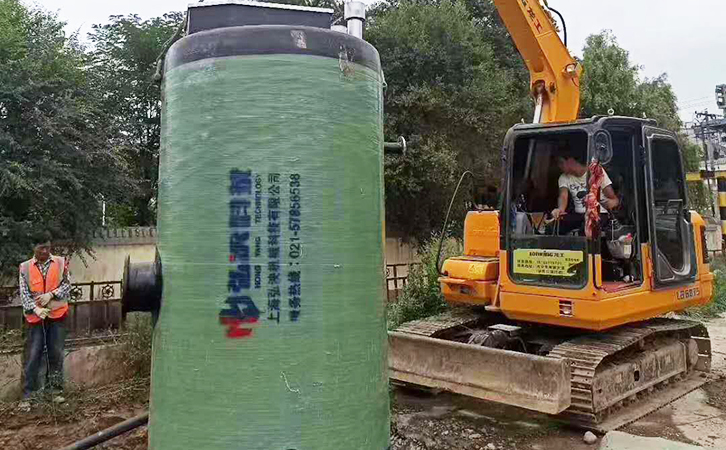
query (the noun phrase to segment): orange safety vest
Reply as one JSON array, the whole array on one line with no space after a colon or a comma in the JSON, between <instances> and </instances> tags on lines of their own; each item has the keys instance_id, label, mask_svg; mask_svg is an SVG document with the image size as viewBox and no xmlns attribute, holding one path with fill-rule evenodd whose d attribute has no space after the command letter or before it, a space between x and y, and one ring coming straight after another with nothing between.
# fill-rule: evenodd
<instances>
[{"instance_id":1,"label":"orange safety vest","mask_svg":"<svg viewBox=\"0 0 726 450\"><path fill-rule=\"evenodd\" d=\"M59 287L63 279L65 268L65 258L55 256L51 256L51 264L44 279L40 270L34 262L34 259L26 261L20 265L20 272L24 277L31 293L35 296L53 291ZM52 311L47 316L52 319L59 319L65 316L68 310L68 303L65 301L52 301L49 305ZM26 315L26 320L31 324L39 323L42 320L36 314L32 313Z\"/></svg>"}]
</instances>

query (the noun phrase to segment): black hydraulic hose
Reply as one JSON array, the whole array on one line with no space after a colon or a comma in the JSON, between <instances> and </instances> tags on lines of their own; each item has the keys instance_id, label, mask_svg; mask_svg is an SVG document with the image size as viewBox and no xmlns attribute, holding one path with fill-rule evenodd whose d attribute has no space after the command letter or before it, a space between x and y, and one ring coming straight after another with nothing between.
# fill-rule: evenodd
<instances>
[{"instance_id":1,"label":"black hydraulic hose","mask_svg":"<svg viewBox=\"0 0 726 450\"><path fill-rule=\"evenodd\" d=\"M146 412L145 413L117 424L94 434L86 438L61 449L62 450L82 450L89 449L99 444L107 441L115 437L139 427L148 424L149 414L150 413Z\"/></svg>"},{"instance_id":2,"label":"black hydraulic hose","mask_svg":"<svg viewBox=\"0 0 726 450\"><path fill-rule=\"evenodd\" d=\"M473 176L473 173L469 171L465 171L462 175L460 179L452 196L445 219L442 229L437 253L436 264L437 272L441 275L445 275L441 271L441 266L440 257L448 223L451 211L458 192L461 185L466 175L469 175Z\"/></svg>"},{"instance_id":3,"label":"black hydraulic hose","mask_svg":"<svg viewBox=\"0 0 726 450\"><path fill-rule=\"evenodd\" d=\"M562 24L563 30L564 40L564 44L567 48L568 38L566 24L565 20L562 14L557 10L548 6L547 7L548 9L558 15Z\"/></svg>"}]
</instances>

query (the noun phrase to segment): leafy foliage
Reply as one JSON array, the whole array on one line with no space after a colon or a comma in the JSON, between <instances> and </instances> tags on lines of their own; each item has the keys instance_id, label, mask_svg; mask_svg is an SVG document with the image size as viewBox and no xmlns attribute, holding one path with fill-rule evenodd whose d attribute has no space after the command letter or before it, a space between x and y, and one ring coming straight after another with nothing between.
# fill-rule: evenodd
<instances>
[{"instance_id":1,"label":"leafy foliage","mask_svg":"<svg viewBox=\"0 0 726 450\"><path fill-rule=\"evenodd\" d=\"M103 91L98 89L94 75L85 69L87 62L83 49L73 37L65 37L62 23L54 15L26 7L17 0L0 0L0 142L0 274L11 274L31 252L33 236L41 232L49 232L55 241L66 240L71 251L85 246L91 230L100 226L102 218L102 200L119 200L134 190L124 161L119 154L119 143L113 118L104 109L102 103Z\"/></svg>"},{"instance_id":2,"label":"leafy foliage","mask_svg":"<svg viewBox=\"0 0 726 450\"><path fill-rule=\"evenodd\" d=\"M713 216L713 210L714 200L713 195L705 183L701 182L692 182L687 184L688 192L689 207L696 210L703 215ZM700 163L703 158L703 151L700 145L684 138L680 140L683 151L685 171L689 172L698 172L700 169Z\"/></svg>"},{"instance_id":3,"label":"leafy foliage","mask_svg":"<svg viewBox=\"0 0 726 450\"><path fill-rule=\"evenodd\" d=\"M726 264L724 263L723 256L715 256L711 264L711 271L715 274L714 283L714 287L713 300L705 306L691 308L686 310L686 314L692 316L700 318L712 318L717 317L722 313L726 312Z\"/></svg>"},{"instance_id":4,"label":"leafy foliage","mask_svg":"<svg viewBox=\"0 0 726 450\"><path fill-rule=\"evenodd\" d=\"M609 30L588 37L583 53L583 65L585 70L582 79L581 95L582 99L581 115L587 117L595 115L606 115L611 108L616 115L656 119L661 127L674 131L679 131L682 124L678 114L677 99L665 73L653 79L640 79L640 66L631 63L628 51L619 46L616 38Z\"/></svg>"},{"instance_id":5,"label":"leafy foliage","mask_svg":"<svg viewBox=\"0 0 726 450\"><path fill-rule=\"evenodd\" d=\"M406 322L423 318L438 314L446 310L448 306L441 293L438 280L439 276L436 258L438 252L439 238L434 236L423 245L420 252L421 258L421 264L412 266L408 276L407 283L395 302L388 305L388 328L393 329ZM463 249L460 241L450 238L445 241L442 250L441 261L452 256L460 255Z\"/></svg>"},{"instance_id":6,"label":"leafy foliage","mask_svg":"<svg viewBox=\"0 0 726 450\"><path fill-rule=\"evenodd\" d=\"M508 48L502 44L495 46L493 35L502 31L490 14L475 19L464 1L443 1L439 2L405 1L377 10L366 29L367 39L379 50L387 82L385 97L385 135L390 138L400 135L421 137L420 143L404 156L388 158L386 162L386 183L387 223L405 235L422 240L439 227L458 176L465 170L470 170L483 179L498 180L499 151L506 130L528 113L527 84L521 85L516 80L521 74L521 67L513 68L516 54L498 55L494 49ZM453 217L463 217L463 201L459 210ZM494 13L491 9L481 14Z\"/></svg>"},{"instance_id":7,"label":"leafy foliage","mask_svg":"<svg viewBox=\"0 0 726 450\"><path fill-rule=\"evenodd\" d=\"M156 62L166 43L173 35L183 20L184 14L176 12L143 21L138 15L112 16L106 25L95 25L89 37L95 48L91 54L93 71L97 76L98 88L104 92L104 108L115 117L115 124L121 133L125 157L139 188L137 195L110 206L111 218L118 225L153 225L156 221L155 202L158 184L158 162L160 141L161 115L160 89L153 79L156 69Z\"/></svg>"},{"instance_id":8,"label":"leafy foliage","mask_svg":"<svg viewBox=\"0 0 726 450\"><path fill-rule=\"evenodd\" d=\"M642 117L638 112L636 94L638 90L639 76L639 67L631 63L628 52L619 46L615 37L611 32L605 31L599 34L592 35L587 38L583 54L584 73L581 79L581 115L585 117L607 114L610 108L618 115Z\"/></svg>"},{"instance_id":9,"label":"leafy foliage","mask_svg":"<svg viewBox=\"0 0 726 450\"><path fill-rule=\"evenodd\" d=\"M124 378L148 379L151 369L153 329L151 318L147 313L130 313L127 317L124 323L123 333L118 343L120 344L119 351L117 358L118 369Z\"/></svg>"}]
</instances>

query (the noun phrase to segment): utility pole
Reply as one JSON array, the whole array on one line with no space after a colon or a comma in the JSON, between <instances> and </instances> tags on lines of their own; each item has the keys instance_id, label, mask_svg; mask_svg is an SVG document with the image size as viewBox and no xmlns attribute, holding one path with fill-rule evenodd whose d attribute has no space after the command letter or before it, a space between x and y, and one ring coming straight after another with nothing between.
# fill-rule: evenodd
<instances>
[{"instance_id":1,"label":"utility pole","mask_svg":"<svg viewBox=\"0 0 726 450\"><path fill-rule=\"evenodd\" d=\"M721 85L717 85L715 90L716 96L716 100L718 108L724 112L724 115L726 115L726 83Z\"/></svg>"},{"instance_id":2,"label":"utility pole","mask_svg":"<svg viewBox=\"0 0 726 450\"><path fill-rule=\"evenodd\" d=\"M709 140L710 138L710 127L709 129L711 115L714 119L717 115L709 114L707 108L704 112L695 112L696 118L700 120L698 127L700 130L700 136L704 153L704 163L706 172L713 170L713 153L709 151L709 147L707 141L706 133L709 133ZM709 176L707 180L708 191L710 196L713 196L713 189L712 180ZM716 207L712 200L711 203L712 214L716 217Z\"/></svg>"}]
</instances>

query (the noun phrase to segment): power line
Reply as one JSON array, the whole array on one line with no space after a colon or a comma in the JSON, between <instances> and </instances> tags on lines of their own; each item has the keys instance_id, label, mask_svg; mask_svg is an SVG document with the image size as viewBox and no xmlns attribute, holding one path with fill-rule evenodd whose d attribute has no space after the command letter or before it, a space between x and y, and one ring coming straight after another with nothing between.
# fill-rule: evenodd
<instances>
[{"instance_id":1,"label":"power line","mask_svg":"<svg viewBox=\"0 0 726 450\"><path fill-rule=\"evenodd\" d=\"M696 102L702 100L711 98L711 96L702 96L704 97L695 98L687 100L683 100L680 102L678 103L687 103Z\"/></svg>"},{"instance_id":2,"label":"power line","mask_svg":"<svg viewBox=\"0 0 726 450\"><path fill-rule=\"evenodd\" d=\"M708 97L702 100L689 102L684 102L678 103L681 105L686 106L698 104L707 103L713 101L715 101L715 98Z\"/></svg>"},{"instance_id":3,"label":"power line","mask_svg":"<svg viewBox=\"0 0 726 450\"><path fill-rule=\"evenodd\" d=\"M678 108L679 112L680 111L688 109L698 109L704 106L708 106L713 104L713 102L711 101L705 101L703 102L690 105L686 105Z\"/></svg>"},{"instance_id":4,"label":"power line","mask_svg":"<svg viewBox=\"0 0 726 450\"><path fill-rule=\"evenodd\" d=\"M694 102L698 100L702 100L705 98L711 98L711 96L709 95L704 95L703 97L699 97L693 98L689 100L682 100L685 102Z\"/></svg>"}]
</instances>

